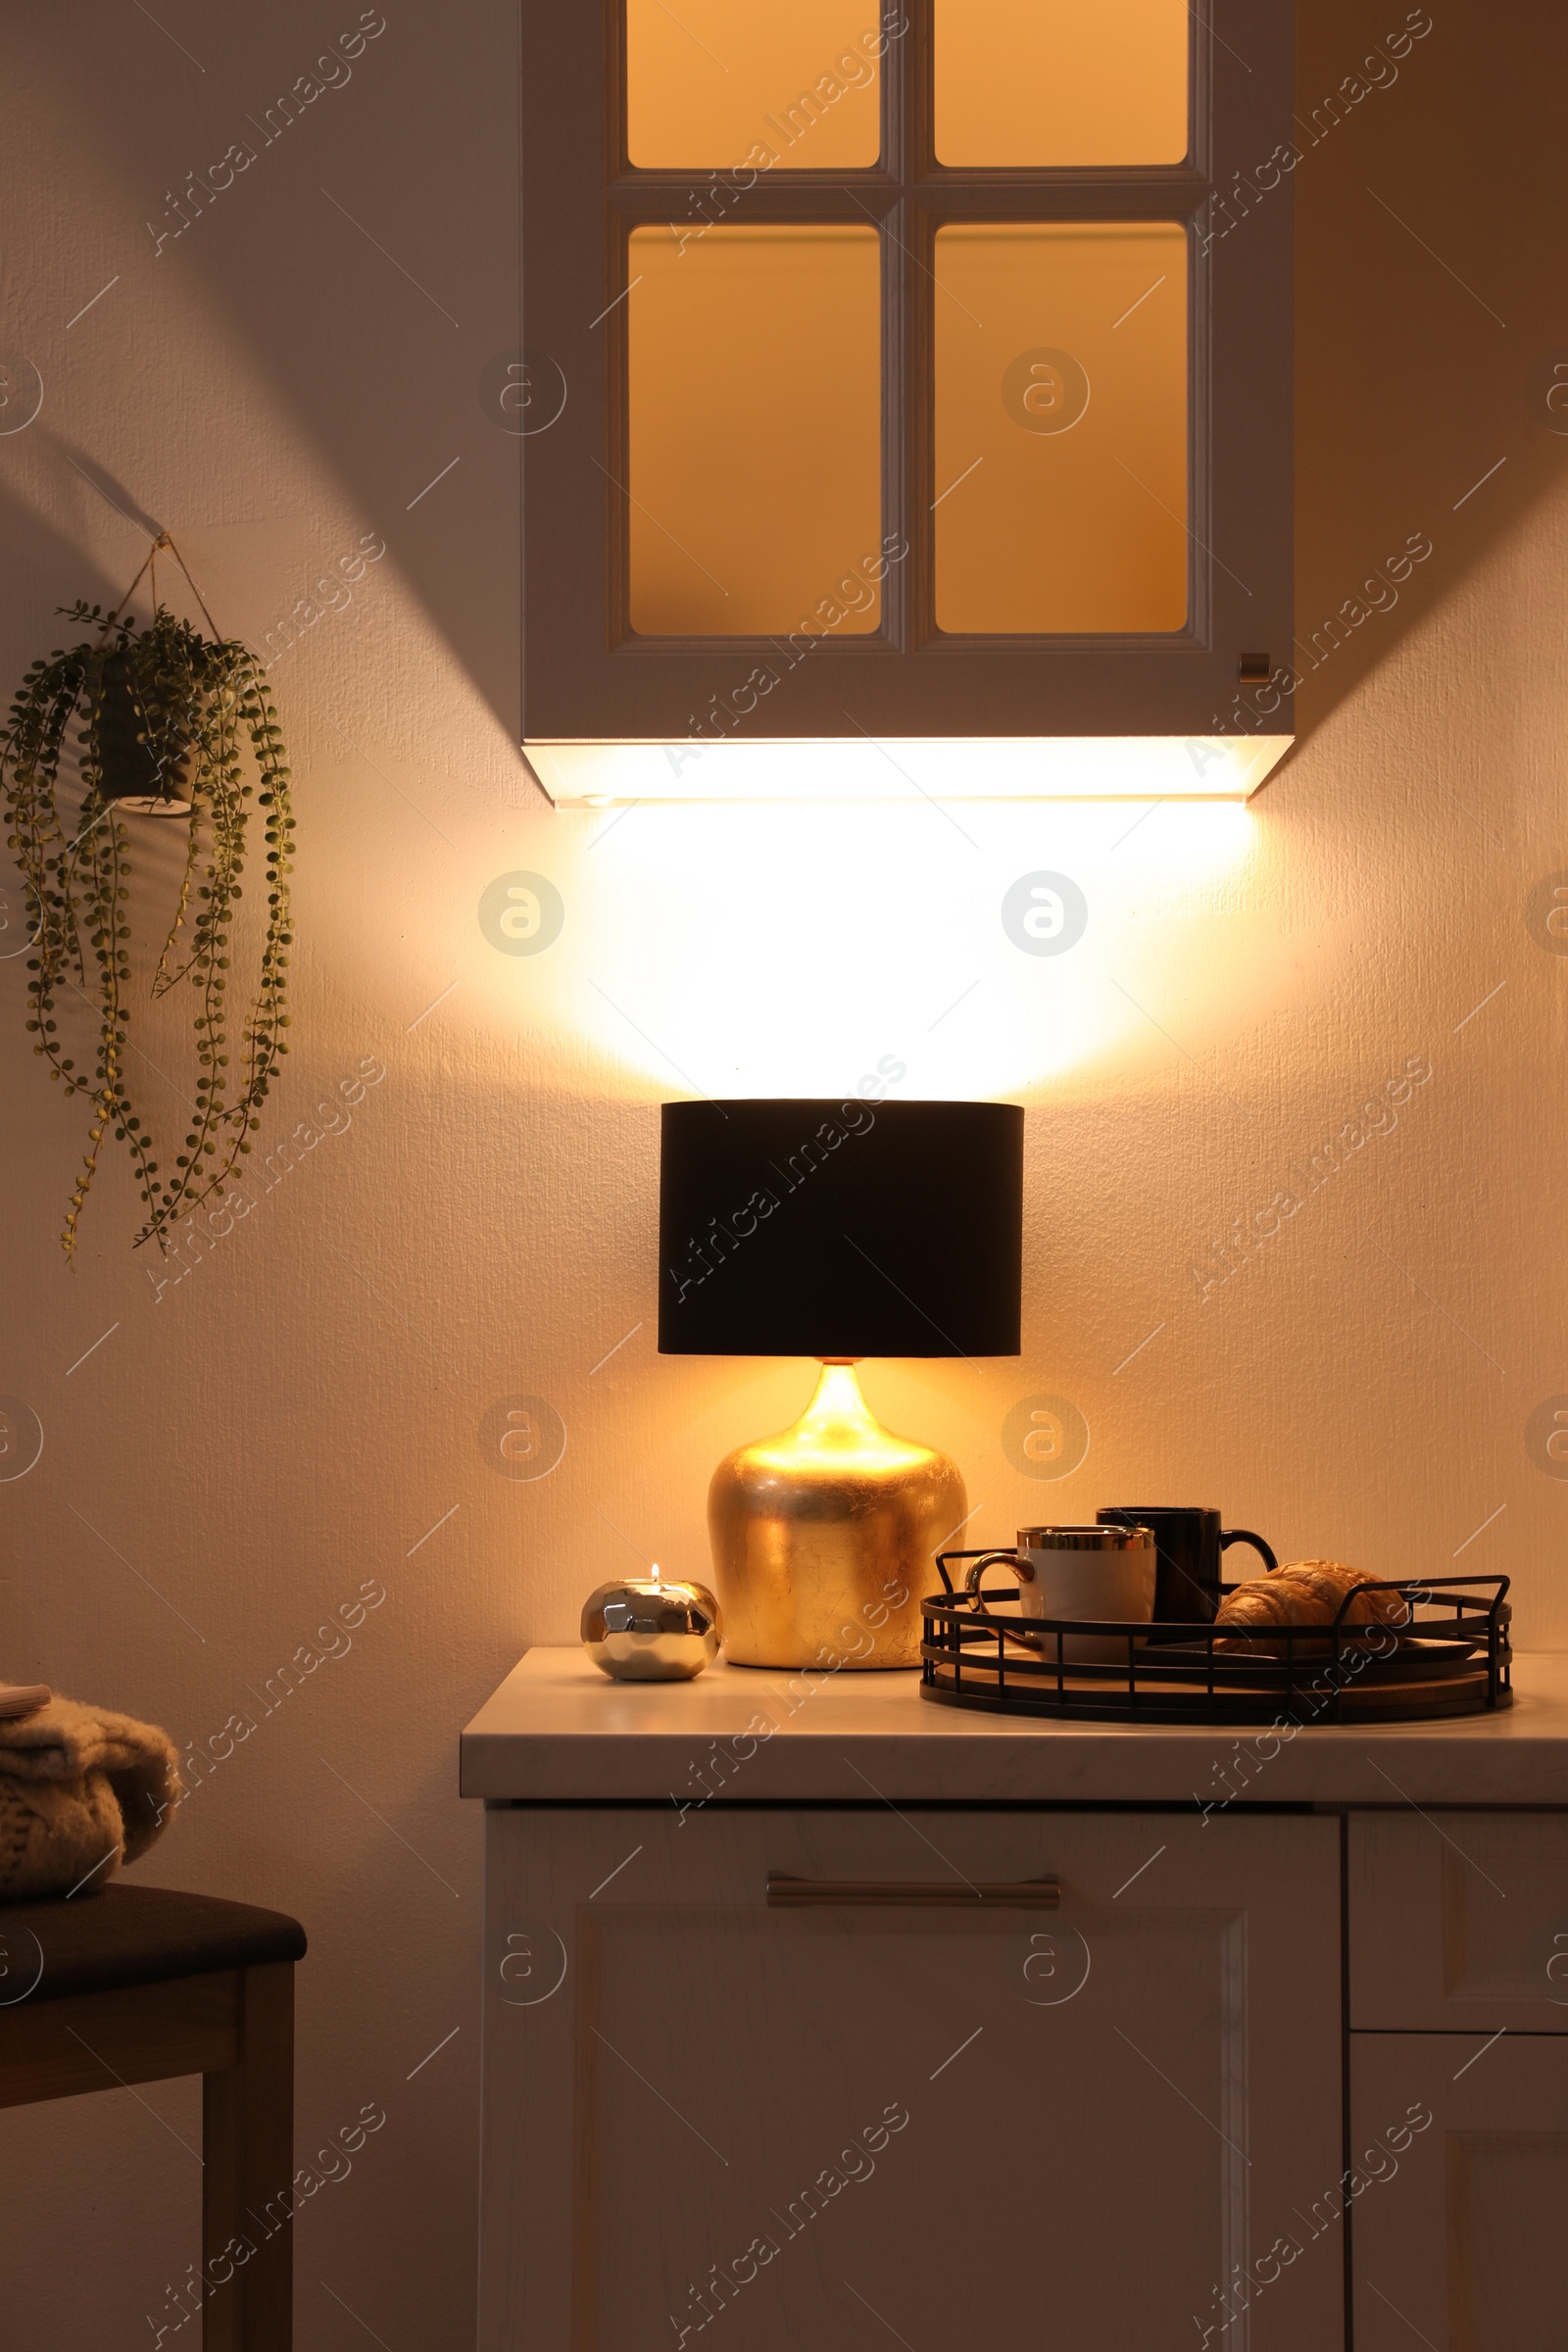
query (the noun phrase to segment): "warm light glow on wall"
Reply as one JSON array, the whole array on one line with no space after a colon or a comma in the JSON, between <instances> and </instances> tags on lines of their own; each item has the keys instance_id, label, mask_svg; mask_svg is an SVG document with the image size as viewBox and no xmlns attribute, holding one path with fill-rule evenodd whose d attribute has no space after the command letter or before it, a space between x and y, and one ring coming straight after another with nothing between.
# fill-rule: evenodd
<instances>
[{"instance_id":1,"label":"warm light glow on wall","mask_svg":"<svg viewBox=\"0 0 1568 2352\"><path fill-rule=\"evenodd\" d=\"M1295 740L1290 734L1249 736L830 740L779 742L728 740L632 744L524 743L524 753L551 800L561 807L609 806L647 801L776 801L1162 800L1246 801L1259 786Z\"/></svg>"},{"instance_id":2,"label":"warm light glow on wall","mask_svg":"<svg viewBox=\"0 0 1568 2352\"><path fill-rule=\"evenodd\" d=\"M552 959L550 1018L664 1095L853 1094L867 1073L892 1092L941 1100L1006 1096L1155 1037L1139 1003L1170 1004L1172 967L1202 993L1207 965L1191 960L1188 932L1214 924L1218 888L1250 854L1256 823L1238 806L1031 808L971 805L953 812L934 807L646 808L605 818L556 870L572 915ZM1050 937L1054 903L1030 936L1032 887L1065 880L1065 949Z\"/></svg>"}]
</instances>

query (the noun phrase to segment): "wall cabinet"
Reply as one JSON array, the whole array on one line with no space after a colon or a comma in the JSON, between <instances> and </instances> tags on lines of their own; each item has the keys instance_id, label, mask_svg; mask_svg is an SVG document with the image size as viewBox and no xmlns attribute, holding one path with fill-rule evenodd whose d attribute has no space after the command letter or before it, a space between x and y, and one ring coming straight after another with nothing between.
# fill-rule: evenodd
<instances>
[{"instance_id":1,"label":"wall cabinet","mask_svg":"<svg viewBox=\"0 0 1568 2352\"><path fill-rule=\"evenodd\" d=\"M1169 1815L843 1807L672 1809L492 1807L487 1817L484 2185L481 2345L491 2352L612 2352L707 2336L755 2352L852 2352L888 2333L910 2344L1107 2352L1219 2336L1234 2277L1250 2270L1252 2352L1328 2352L1343 2330L1342 2231L1332 2224L1313 2242L1295 2219L1340 2178L1340 1824L1301 1816L1224 1819L1173 1840ZM1059 1880L1059 1910L977 1903L974 1886ZM787 1908L768 1902L770 1873L809 1883L815 1894ZM1270 2246L1303 2240L1265 2292ZM866 1899L890 1882L917 1883L899 1903Z\"/></svg>"},{"instance_id":2,"label":"wall cabinet","mask_svg":"<svg viewBox=\"0 0 1568 2352\"><path fill-rule=\"evenodd\" d=\"M1237 795L1250 789L1289 742L1288 704L1268 679L1291 660L1292 12L1287 0L616 0L593 10L526 0L523 17L524 346L511 390L522 438L525 552L524 746L557 799L891 791Z\"/></svg>"}]
</instances>

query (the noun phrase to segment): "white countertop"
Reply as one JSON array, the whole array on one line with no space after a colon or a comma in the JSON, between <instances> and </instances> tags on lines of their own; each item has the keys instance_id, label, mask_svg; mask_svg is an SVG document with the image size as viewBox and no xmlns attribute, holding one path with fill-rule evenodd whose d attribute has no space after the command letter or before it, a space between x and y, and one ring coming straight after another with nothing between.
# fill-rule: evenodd
<instances>
[{"instance_id":1,"label":"white countertop","mask_svg":"<svg viewBox=\"0 0 1568 2352\"><path fill-rule=\"evenodd\" d=\"M844 1801L1220 1802L1568 1806L1568 1653L1515 1655L1512 1707L1445 1721L1302 1728L1289 1740L1263 1727L1137 1726L1026 1719L939 1705L921 1697L916 1672L813 1674L714 1665L691 1683L612 1683L575 1646L531 1648L462 1734L461 1793L490 1800Z\"/></svg>"}]
</instances>

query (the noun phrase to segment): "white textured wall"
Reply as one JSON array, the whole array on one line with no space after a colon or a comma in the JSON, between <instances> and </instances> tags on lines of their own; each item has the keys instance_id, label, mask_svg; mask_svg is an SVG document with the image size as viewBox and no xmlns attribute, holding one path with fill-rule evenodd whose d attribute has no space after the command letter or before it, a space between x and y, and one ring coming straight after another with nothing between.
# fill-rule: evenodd
<instances>
[{"instance_id":1,"label":"white textured wall","mask_svg":"<svg viewBox=\"0 0 1568 2352\"><path fill-rule=\"evenodd\" d=\"M1474 23L1435 0L1433 30L1300 164L1300 589L1302 636L1415 533L1434 553L1302 687L1303 745L1250 812L982 807L550 814L514 755L517 616L516 445L480 414L480 372L516 339L515 38L509 7L385 0L385 29L270 147L246 128L355 13L167 1L12 16L6 82L4 345L42 372L42 413L0 444L7 535L0 667L56 644L55 605L118 592L141 560L140 514L173 529L222 625L258 638L367 533L387 552L275 668L300 810L295 1051L274 1108L274 1139L370 1057L385 1076L177 1283L129 1250L136 1205L122 1169L99 1183L74 1274L54 1245L78 1127L24 1048L20 958L0 963L6 1244L0 1384L42 1422L42 1459L0 1491L0 1667L149 1715L203 1744L246 1708L258 1728L211 1776L143 1875L293 1909L308 1925L299 2066L302 2157L372 2100L387 2124L296 2225L301 2346L460 2347L472 2339L480 1818L456 1798L457 1731L527 1642L569 1640L585 1589L642 1554L698 1567L710 1463L803 1400L805 1367L661 1361L653 1350L656 1103L666 1093L846 1090L884 1054L907 1063L906 1093L1007 1093L1031 1104L1024 1360L873 1367L866 1386L883 1415L956 1453L987 1535L1113 1500L1214 1499L1281 1548L1410 1572L1508 1571L1527 1644L1568 1636L1557 1551L1568 1494L1526 1449L1529 1415L1568 1386L1562 1311L1561 1049L1568 966L1528 914L1533 891L1568 862L1562 805L1564 440L1546 430L1539 365L1567 336L1547 0L1512 0ZM193 2085L7 2115L0 2127L9 2342L35 2352L149 2343L196 2245ZM1417 1055L1432 1074L1283 1228L1204 1298L1190 1269ZM999 926L1003 890L1035 867L1075 875L1091 906L1083 944L1059 959L1019 956ZM1037 1393L1070 1399L1093 1432L1087 1463L1056 1486L1026 1481L1001 1449L1007 1410ZM539 1483L495 1476L477 1435L493 1402L524 1392L550 1400L569 1432L564 1459ZM517 868L553 878L567 920L545 956L496 954L475 915L485 885ZM1403 12L1331 0L1303 35L1303 117ZM352 1641L268 1717L247 1696L368 1579L386 1592ZM165 196L248 137L257 160L177 238ZM168 1009L145 1021L139 1083L163 1125L186 1064ZM146 919L167 889L169 849L147 848Z\"/></svg>"}]
</instances>

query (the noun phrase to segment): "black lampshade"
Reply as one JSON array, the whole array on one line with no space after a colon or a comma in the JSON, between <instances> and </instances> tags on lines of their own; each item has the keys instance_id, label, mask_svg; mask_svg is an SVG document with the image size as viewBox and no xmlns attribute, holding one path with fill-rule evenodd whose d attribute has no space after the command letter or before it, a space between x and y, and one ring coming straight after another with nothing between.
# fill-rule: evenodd
<instances>
[{"instance_id":1,"label":"black lampshade","mask_svg":"<svg viewBox=\"0 0 1568 2352\"><path fill-rule=\"evenodd\" d=\"M1006 1104L785 1099L667 1103L662 1107L660 1351L860 1357L1015 1354L1019 1351L1023 1110Z\"/></svg>"}]
</instances>

